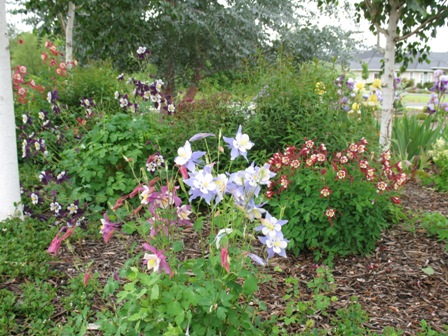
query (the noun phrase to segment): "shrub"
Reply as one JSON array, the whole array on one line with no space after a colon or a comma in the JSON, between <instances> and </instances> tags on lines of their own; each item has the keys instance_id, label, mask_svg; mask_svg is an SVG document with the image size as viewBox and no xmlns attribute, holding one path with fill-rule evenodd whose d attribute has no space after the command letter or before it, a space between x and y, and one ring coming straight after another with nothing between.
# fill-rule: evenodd
<instances>
[{"instance_id":1,"label":"shrub","mask_svg":"<svg viewBox=\"0 0 448 336\"><path fill-rule=\"evenodd\" d=\"M361 131L369 139L376 137L376 129L374 117L366 106L359 110L360 114L348 114L339 103L342 91L334 82L339 74L333 66L325 63L307 63L297 69L285 62L270 70L269 76L260 84L263 88L255 100L257 105L254 116L246 122L246 128L257 145L257 159L260 157L266 159L287 144L295 145L307 135L317 141L328 143L335 148L345 147L355 139L361 137Z\"/></svg>"},{"instance_id":2,"label":"shrub","mask_svg":"<svg viewBox=\"0 0 448 336\"><path fill-rule=\"evenodd\" d=\"M92 99L96 102L101 104L98 109L107 111L108 108L116 104L116 100L114 98L114 93L122 87L116 79L119 74L114 70L110 64L105 62L101 63L92 63L81 67L77 67L68 73L68 78L64 90L60 90L60 102L70 107L74 107L79 108L81 100L87 97Z\"/></svg>"},{"instance_id":3,"label":"shrub","mask_svg":"<svg viewBox=\"0 0 448 336\"><path fill-rule=\"evenodd\" d=\"M135 182L135 177L130 165L144 166L149 153L157 149L164 150L165 143L162 134L169 134L169 131L156 114L134 114L118 113L114 115L106 115L98 121L76 147L68 148L61 154L63 160L60 165L71 175L75 187L74 192L78 193L79 199L94 203L98 206L106 206L108 201L112 202L122 194L133 189Z\"/></svg>"},{"instance_id":4,"label":"shrub","mask_svg":"<svg viewBox=\"0 0 448 336\"><path fill-rule=\"evenodd\" d=\"M396 191L406 180L406 175L402 173L400 164L391 165L389 152L382 153L380 162L376 162L367 152L367 144L364 139L359 142L351 144L345 151L337 152L330 156L323 144L318 147L310 139L299 149L289 146L284 153L277 152L270 160L271 169L277 173L276 178L270 186L267 196L271 198L269 204L275 207L282 207L280 213L275 213L280 217L285 216L290 220L285 227L285 234L290 240L289 248L296 254L304 250L312 250L317 260L327 255L330 262L334 255L363 254L370 252L374 248L383 228L387 226L388 210L390 199L397 203Z\"/></svg>"}]
</instances>

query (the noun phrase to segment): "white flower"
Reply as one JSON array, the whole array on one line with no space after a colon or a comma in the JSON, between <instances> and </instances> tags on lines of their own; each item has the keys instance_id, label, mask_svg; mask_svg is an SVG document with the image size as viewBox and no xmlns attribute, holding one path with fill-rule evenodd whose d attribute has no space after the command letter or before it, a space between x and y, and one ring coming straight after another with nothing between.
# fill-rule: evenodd
<instances>
[{"instance_id":1,"label":"white flower","mask_svg":"<svg viewBox=\"0 0 448 336\"><path fill-rule=\"evenodd\" d=\"M144 47L140 46L137 50L137 53L140 55L144 54L146 51L146 47Z\"/></svg>"},{"instance_id":2,"label":"white flower","mask_svg":"<svg viewBox=\"0 0 448 336\"><path fill-rule=\"evenodd\" d=\"M220 241L224 236L228 235L233 232L233 229L229 228L225 228L227 229L223 229L219 230L219 231L212 243L215 242L216 242L216 248L219 249L220 247Z\"/></svg>"},{"instance_id":3,"label":"white flower","mask_svg":"<svg viewBox=\"0 0 448 336\"><path fill-rule=\"evenodd\" d=\"M184 146L179 148L177 152L179 154L178 155L175 159L175 163L181 166L186 164L191 158L192 154L191 145L187 139Z\"/></svg>"},{"instance_id":4,"label":"white flower","mask_svg":"<svg viewBox=\"0 0 448 336\"><path fill-rule=\"evenodd\" d=\"M143 259L147 260L147 269L150 270L152 269L154 272L158 272L158 271L160 267L160 258L158 258L156 254L151 254L145 253Z\"/></svg>"}]
</instances>

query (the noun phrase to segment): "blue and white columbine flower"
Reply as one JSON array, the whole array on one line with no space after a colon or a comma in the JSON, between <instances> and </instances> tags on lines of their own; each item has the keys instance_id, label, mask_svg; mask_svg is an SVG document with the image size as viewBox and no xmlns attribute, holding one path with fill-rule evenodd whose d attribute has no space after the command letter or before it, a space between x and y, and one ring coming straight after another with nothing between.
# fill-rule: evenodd
<instances>
[{"instance_id":1,"label":"blue and white columbine flower","mask_svg":"<svg viewBox=\"0 0 448 336\"><path fill-rule=\"evenodd\" d=\"M190 187L189 193L191 196L190 201L198 197L202 197L209 205L212 199L216 196L217 192L217 188L214 177L211 173L211 166L205 166L205 168L191 174L189 179L184 180L184 183Z\"/></svg>"},{"instance_id":2,"label":"blue and white columbine flower","mask_svg":"<svg viewBox=\"0 0 448 336\"><path fill-rule=\"evenodd\" d=\"M242 155L247 161L247 151L253 147L254 143L249 140L249 136L247 134L243 134L241 124L239 127L235 138L231 138L223 137L224 141L228 144L230 149L231 149L231 160L235 160L239 155Z\"/></svg>"},{"instance_id":3,"label":"blue and white columbine flower","mask_svg":"<svg viewBox=\"0 0 448 336\"><path fill-rule=\"evenodd\" d=\"M268 258L270 258L274 256L274 254L277 254L283 257L286 257L286 253L285 248L286 250L288 240L286 240L281 232L279 232L276 236L272 237L268 236L263 237L259 237L260 242L265 245L266 245L268 254Z\"/></svg>"},{"instance_id":4,"label":"blue and white columbine flower","mask_svg":"<svg viewBox=\"0 0 448 336\"><path fill-rule=\"evenodd\" d=\"M194 171L196 163L198 162L201 157L205 155L205 152L195 151L197 152L192 152L190 143L187 139L184 146L179 148L177 152L178 152L178 156L175 159L175 163L179 165L180 166L186 166L186 168L190 171Z\"/></svg>"},{"instance_id":5,"label":"blue and white columbine flower","mask_svg":"<svg viewBox=\"0 0 448 336\"><path fill-rule=\"evenodd\" d=\"M268 213L267 212L265 218L260 218L262 225L259 226L255 228L255 230L260 231L266 236L268 236L272 238L276 237L277 235L282 233L281 232L282 226L288 222L287 220L278 220L277 218L273 217Z\"/></svg>"}]
</instances>

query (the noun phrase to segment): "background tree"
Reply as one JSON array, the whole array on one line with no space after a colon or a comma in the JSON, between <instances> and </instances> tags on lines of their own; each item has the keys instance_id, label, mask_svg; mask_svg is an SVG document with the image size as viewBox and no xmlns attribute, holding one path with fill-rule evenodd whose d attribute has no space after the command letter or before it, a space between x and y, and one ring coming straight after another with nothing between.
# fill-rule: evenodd
<instances>
[{"instance_id":1,"label":"background tree","mask_svg":"<svg viewBox=\"0 0 448 336\"><path fill-rule=\"evenodd\" d=\"M0 193L0 221L14 215L18 215L15 203L19 203L21 199L20 192L19 173L18 166L14 110L9 46L7 22L6 21L6 4L5 0L0 0L0 163L0 181L2 181L2 190Z\"/></svg>"},{"instance_id":2,"label":"background tree","mask_svg":"<svg viewBox=\"0 0 448 336\"><path fill-rule=\"evenodd\" d=\"M116 67L125 70L136 70L136 64L129 56L135 52L139 46L144 46L152 51L151 61L157 66L158 74L168 83L168 91L174 92L176 79L191 87L190 95L194 95L194 88L200 79L211 73L235 67L239 61L253 54L268 43L272 31L278 31L296 24L295 15L298 6L294 1L274 0L240 0L236 1L196 0L173 1L169 0L119 0L112 1L92 0L88 1L72 0L77 7L74 37L77 55L83 60L94 59L112 59ZM39 26L43 32L55 34L63 32L61 13L67 13L69 1L65 0L25 0L26 11L36 13L45 24Z\"/></svg>"},{"instance_id":3,"label":"background tree","mask_svg":"<svg viewBox=\"0 0 448 336\"><path fill-rule=\"evenodd\" d=\"M280 51L285 55L289 55L293 57L296 64L298 64L315 59L326 61L341 63L346 63L352 56L354 52L363 42L358 40L353 37L357 32L349 30L345 31L340 27L328 25L321 28L314 24L309 23L284 31L282 35L274 41L272 50Z\"/></svg>"},{"instance_id":4,"label":"background tree","mask_svg":"<svg viewBox=\"0 0 448 336\"><path fill-rule=\"evenodd\" d=\"M385 87L383 91L383 106L380 131L380 146L385 150L389 149L391 142L394 110L393 106L394 100L394 83L396 75L396 63L401 62L403 72L410 60L417 58L419 62L427 60L427 55L431 48L426 44L431 36L436 37L437 28L447 24L448 10L448 1L420 0L366 0L356 2L355 6L358 23L363 16L370 22L370 30L376 34L385 35L386 43L384 50L384 68L383 83ZM338 5L338 0L318 0L319 7L325 4ZM414 35L418 40L414 42L408 39Z\"/></svg>"}]
</instances>

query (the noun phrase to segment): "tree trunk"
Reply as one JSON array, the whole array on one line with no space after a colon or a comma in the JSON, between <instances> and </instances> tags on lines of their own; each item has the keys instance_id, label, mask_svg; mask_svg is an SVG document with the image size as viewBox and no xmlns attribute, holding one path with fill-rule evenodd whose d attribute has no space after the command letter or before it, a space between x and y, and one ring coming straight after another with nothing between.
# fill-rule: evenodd
<instances>
[{"instance_id":1,"label":"tree trunk","mask_svg":"<svg viewBox=\"0 0 448 336\"><path fill-rule=\"evenodd\" d=\"M21 201L19 177L16 138L16 131L12 87L11 67L9 47L9 42L7 34L6 11L5 0L0 1L0 180L2 184L0 195L0 221L12 216L21 216L21 209L16 207L14 203L18 203Z\"/></svg>"},{"instance_id":2,"label":"tree trunk","mask_svg":"<svg viewBox=\"0 0 448 336\"><path fill-rule=\"evenodd\" d=\"M172 60L170 60L165 73L165 77L164 79L166 83L164 93L165 95L174 96L175 92L175 68L174 64Z\"/></svg>"},{"instance_id":3,"label":"tree trunk","mask_svg":"<svg viewBox=\"0 0 448 336\"><path fill-rule=\"evenodd\" d=\"M68 10L67 23L65 28L66 46L66 64L68 68L72 68L73 56L73 29L75 17L75 10L76 8L74 3L70 1L69 4Z\"/></svg>"},{"instance_id":4,"label":"tree trunk","mask_svg":"<svg viewBox=\"0 0 448 336\"><path fill-rule=\"evenodd\" d=\"M380 130L380 146L383 151L388 150L391 144L392 130L394 111L394 106L393 108L395 92L394 86L395 76L395 51L397 34L396 30L399 17L398 6L395 1L391 1L391 7L386 37L386 43L384 61L384 72L383 81L385 86L383 92L383 105Z\"/></svg>"},{"instance_id":5,"label":"tree trunk","mask_svg":"<svg viewBox=\"0 0 448 336\"><path fill-rule=\"evenodd\" d=\"M197 68L196 66L195 70L191 83L191 84L188 88L182 100L185 102L186 101L193 101L195 97L198 90L198 86L200 81L202 78L202 66L198 60Z\"/></svg>"}]
</instances>

